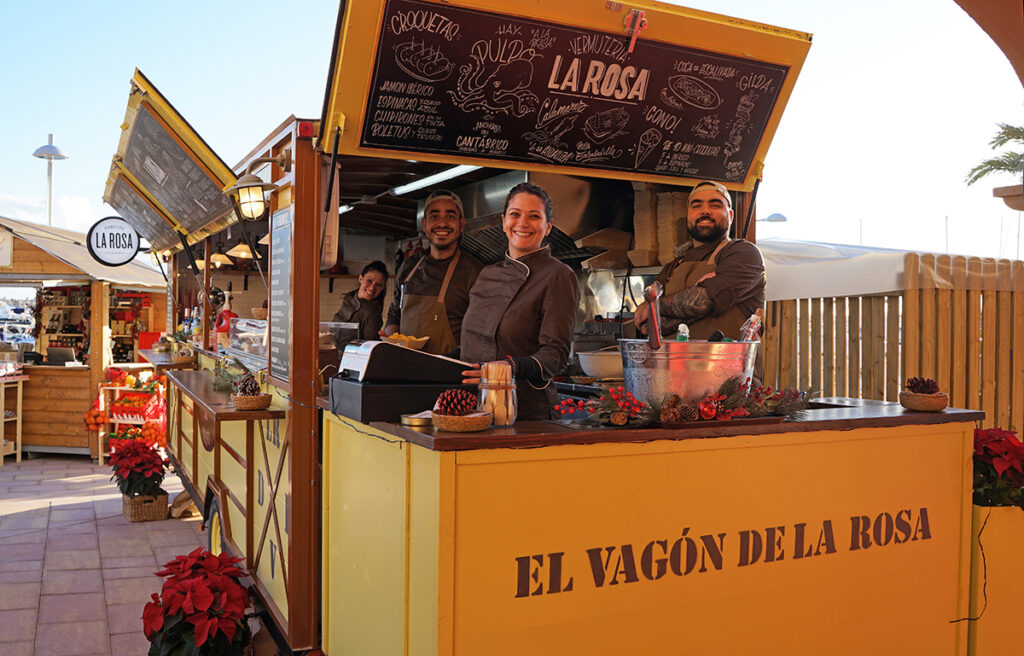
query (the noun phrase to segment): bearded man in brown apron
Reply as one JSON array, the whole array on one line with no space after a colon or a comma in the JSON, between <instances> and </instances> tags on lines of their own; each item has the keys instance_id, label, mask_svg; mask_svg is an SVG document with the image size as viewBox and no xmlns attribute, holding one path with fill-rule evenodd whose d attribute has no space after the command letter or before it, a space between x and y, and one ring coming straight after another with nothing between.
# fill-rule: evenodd
<instances>
[{"instance_id":1,"label":"bearded man in brown apron","mask_svg":"<svg viewBox=\"0 0 1024 656\"><path fill-rule=\"evenodd\" d=\"M688 325L691 339L706 339L717 329L733 340L739 340L741 326L756 310L765 308L765 270L762 255L755 245L742 239L729 239L728 234L733 218L730 194L719 182L699 182L692 190L687 201L686 226L690 239L677 250L678 257L663 268L658 277L665 289L660 304L663 336L671 336L682 322ZM646 335L650 308L645 302L636 308L635 322L638 329ZM761 378L763 354L759 348L754 378Z\"/></svg>"},{"instance_id":2,"label":"bearded man in brown apron","mask_svg":"<svg viewBox=\"0 0 1024 656\"><path fill-rule=\"evenodd\" d=\"M429 253L405 261L397 274L394 298L389 309L385 328L381 331L381 335L401 334L419 337L430 336L423 350L436 354L446 354L457 348L461 330L462 320L469 302L469 291L483 266L475 257L459 249L459 241L466 224L461 199L451 191L439 190L429 194L424 206L423 231L430 244Z\"/></svg>"}]
</instances>

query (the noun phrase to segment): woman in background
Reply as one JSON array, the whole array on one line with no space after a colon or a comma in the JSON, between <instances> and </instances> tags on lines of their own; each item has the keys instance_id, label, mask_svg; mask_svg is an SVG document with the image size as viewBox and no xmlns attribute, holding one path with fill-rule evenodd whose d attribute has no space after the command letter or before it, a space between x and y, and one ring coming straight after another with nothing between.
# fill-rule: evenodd
<instances>
[{"instance_id":1,"label":"woman in background","mask_svg":"<svg viewBox=\"0 0 1024 656\"><path fill-rule=\"evenodd\" d=\"M563 371L568 359L575 326L575 313L579 298L577 277L570 267L554 258L543 242L553 227L553 203L545 190L530 183L521 183L508 192L501 223L509 243L509 249L502 261L484 268L470 292L470 301L462 324L460 358L466 361L477 363L501 360L510 362L517 385L518 419L527 420L551 418L558 395L550 379ZM479 383L480 372L478 368L464 372L465 383Z\"/></svg>"},{"instance_id":2,"label":"woman in background","mask_svg":"<svg viewBox=\"0 0 1024 656\"><path fill-rule=\"evenodd\" d=\"M337 322L350 322L359 324L358 339L376 339L379 331L383 325L383 301L388 275L386 267L382 261L373 261L364 268L358 278L358 287L343 296L340 308L334 315L332 321ZM344 344L338 344L339 351L344 348Z\"/></svg>"}]
</instances>

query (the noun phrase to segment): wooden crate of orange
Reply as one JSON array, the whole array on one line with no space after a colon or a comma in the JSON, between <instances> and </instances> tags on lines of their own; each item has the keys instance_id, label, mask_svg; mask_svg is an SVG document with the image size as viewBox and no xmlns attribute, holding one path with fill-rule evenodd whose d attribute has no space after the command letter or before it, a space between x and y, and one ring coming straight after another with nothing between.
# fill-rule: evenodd
<instances>
[{"instance_id":1,"label":"wooden crate of orange","mask_svg":"<svg viewBox=\"0 0 1024 656\"><path fill-rule=\"evenodd\" d=\"M166 441L165 432L159 421L148 421L141 427L141 437L148 442L157 444L158 446L165 447Z\"/></svg>"},{"instance_id":2,"label":"wooden crate of orange","mask_svg":"<svg viewBox=\"0 0 1024 656\"><path fill-rule=\"evenodd\" d=\"M93 408L87 411L84 415L84 422L85 426L88 431L99 431L105 424L109 422L109 416L102 410Z\"/></svg>"}]
</instances>

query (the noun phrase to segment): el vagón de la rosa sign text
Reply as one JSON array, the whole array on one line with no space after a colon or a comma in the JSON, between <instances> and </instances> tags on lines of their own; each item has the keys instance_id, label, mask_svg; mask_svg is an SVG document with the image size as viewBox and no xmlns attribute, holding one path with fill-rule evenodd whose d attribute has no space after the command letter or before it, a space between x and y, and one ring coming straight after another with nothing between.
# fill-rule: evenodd
<instances>
[{"instance_id":1,"label":"el vag\u00f3n de la rosa sign text","mask_svg":"<svg viewBox=\"0 0 1024 656\"><path fill-rule=\"evenodd\" d=\"M594 589L646 581L656 581L667 576L685 577L694 574L717 571L729 566L742 567L792 560L804 560L836 554L839 550L860 551L932 540L932 531L927 507L917 509L905 508L898 511L849 516L847 533L840 535L844 522L826 519L817 523L800 522L788 527L783 525L744 529L731 537L725 532L698 534L685 527L672 538L656 538L641 544L598 545L585 550L586 574L574 570L565 551L520 556L515 558L515 599L574 591L578 581L591 581Z\"/></svg>"}]
</instances>

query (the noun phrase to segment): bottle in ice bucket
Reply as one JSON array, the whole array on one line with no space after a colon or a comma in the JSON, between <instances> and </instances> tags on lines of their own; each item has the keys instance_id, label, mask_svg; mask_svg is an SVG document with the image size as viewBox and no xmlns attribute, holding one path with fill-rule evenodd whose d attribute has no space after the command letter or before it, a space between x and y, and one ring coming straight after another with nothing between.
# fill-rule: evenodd
<instances>
[{"instance_id":1,"label":"bottle in ice bucket","mask_svg":"<svg viewBox=\"0 0 1024 656\"><path fill-rule=\"evenodd\" d=\"M517 395L510 362L501 361L484 363L482 367L478 411L493 413L493 426L498 427L508 427L515 423L517 415Z\"/></svg>"},{"instance_id":2,"label":"bottle in ice bucket","mask_svg":"<svg viewBox=\"0 0 1024 656\"><path fill-rule=\"evenodd\" d=\"M686 342L689 341L689 330L687 324L681 323L677 330L676 341Z\"/></svg>"},{"instance_id":3,"label":"bottle in ice bucket","mask_svg":"<svg viewBox=\"0 0 1024 656\"><path fill-rule=\"evenodd\" d=\"M739 341L757 341L760 328L762 323L763 309L759 308L748 318L741 328Z\"/></svg>"}]
</instances>

